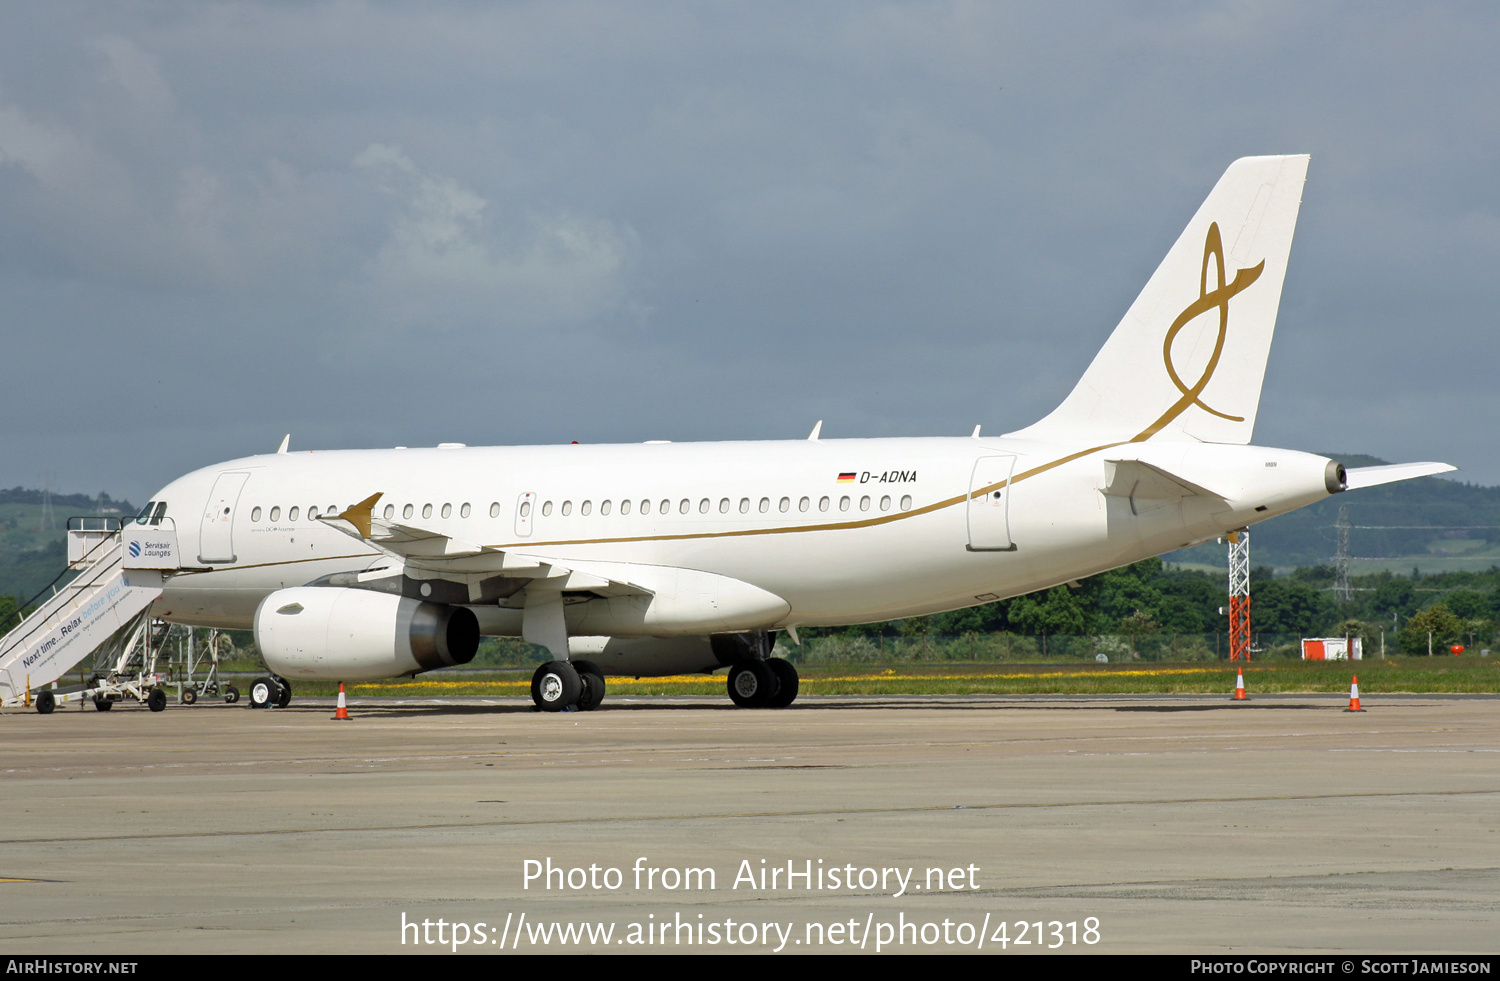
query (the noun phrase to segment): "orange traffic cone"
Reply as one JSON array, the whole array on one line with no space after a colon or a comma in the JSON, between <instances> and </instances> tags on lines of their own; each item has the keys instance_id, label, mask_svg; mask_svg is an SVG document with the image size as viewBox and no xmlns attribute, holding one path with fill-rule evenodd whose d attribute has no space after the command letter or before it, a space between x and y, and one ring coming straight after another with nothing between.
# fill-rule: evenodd
<instances>
[{"instance_id":1,"label":"orange traffic cone","mask_svg":"<svg viewBox=\"0 0 1500 981\"><path fill-rule=\"evenodd\" d=\"M1366 711L1361 708L1357 681L1357 676L1353 676L1351 686L1350 703L1348 707L1345 711L1350 712L1361 712Z\"/></svg>"},{"instance_id":2,"label":"orange traffic cone","mask_svg":"<svg viewBox=\"0 0 1500 981\"><path fill-rule=\"evenodd\" d=\"M332 719L337 720L350 720L346 706L345 686L341 681L338 695L336 712Z\"/></svg>"},{"instance_id":3,"label":"orange traffic cone","mask_svg":"<svg viewBox=\"0 0 1500 981\"><path fill-rule=\"evenodd\" d=\"M1248 700L1245 690L1242 669L1240 669L1237 675L1237 679L1235 691L1232 700Z\"/></svg>"}]
</instances>

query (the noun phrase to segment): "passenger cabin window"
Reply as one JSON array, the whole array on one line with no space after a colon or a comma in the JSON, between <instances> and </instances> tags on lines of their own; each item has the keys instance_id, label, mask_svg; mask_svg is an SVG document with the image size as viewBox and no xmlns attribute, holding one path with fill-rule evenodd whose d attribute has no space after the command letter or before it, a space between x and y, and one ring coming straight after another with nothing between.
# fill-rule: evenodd
<instances>
[{"instance_id":1,"label":"passenger cabin window","mask_svg":"<svg viewBox=\"0 0 1500 981\"><path fill-rule=\"evenodd\" d=\"M543 504L541 511L543 516L548 516L552 513L553 503L549 500ZM498 505L496 505L497 509Z\"/></svg>"},{"instance_id":2,"label":"passenger cabin window","mask_svg":"<svg viewBox=\"0 0 1500 981\"><path fill-rule=\"evenodd\" d=\"M409 519L413 517L414 511L414 505L410 504L406 504L403 508L402 513L403 519Z\"/></svg>"},{"instance_id":3,"label":"passenger cabin window","mask_svg":"<svg viewBox=\"0 0 1500 981\"><path fill-rule=\"evenodd\" d=\"M288 520L294 522L298 520L300 509L296 505L290 508L288 515Z\"/></svg>"},{"instance_id":4,"label":"passenger cabin window","mask_svg":"<svg viewBox=\"0 0 1500 981\"><path fill-rule=\"evenodd\" d=\"M469 503L466 502L462 504L460 511L460 517L465 519L471 516L471 507Z\"/></svg>"},{"instance_id":5,"label":"passenger cabin window","mask_svg":"<svg viewBox=\"0 0 1500 981\"><path fill-rule=\"evenodd\" d=\"M631 510L631 501L627 499L621 501L620 508L620 513L623 515L628 515Z\"/></svg>"},{"instance_id":6,"label":"passenger cabin window","mask_svg":"<svg viewBox=\"0 0 1500 981\"><path fill-rule=\"evenodd\" d=\"M764 513L769 512L770 502L768 498L762 498L759 503L759 512Z\"/></svg>"},{"instance_id":7,"label":"passenger cabin window","mask_svg":"<svg viewBox=\"0 0 1500 981\"><path fill-rule=\"evenodd\" d=\"M308 515L309 519L316 519L319 514L319 509L315 506L313 506L308 509Z\"/></svg>"},{"instance_id":8,"label":"passenger cabin window","mask_svg":"<svg viewBox=\"0 0 1500 981\"><path fill-rule=\"evenodd\" d=\"M643 499L640 503L640 513L644 515L651 513L651 503L649 499Z\"/></svg>"},{"instance_id":9,"label":"passenger cabin window","mask_svg":"<svg viewBox=\"0 0 1500 981\"><path fill-rule=\"evenodd\" d=\"M902 512L910 509L912 505L912 499L911 495L905 495L901 498L900 505Z\"/></svg>"},{"instance_id":10,"label":"passenger cabin window","mask_svg":"<svg viewBox=\"0 0 1500 981\"><path fill-rule=\"evenodd\" d=\"M433 507L430 503L423 505L422 516L424 519L432 517Z\"/></svg>"},{"instance_id":11,"label":"passenger cabin window","mask_svg":"<svg viewBox=\"0 0 1500 981\"><path fill-rule=\"evenodd\" d=\"M592 512L592 501L586 500L580 505L580 514L586 516Z\"/></svg>"},{"instance_id":12,"label":"passenger cabin window","mask_svg":"<svg viewBox=\"0 0 1500 981\"><path fill-rule=\"evenodd\" d=\"M571 513L572 507L571 501L564 501L561 507L561 513L564 517Z\"/></svg>"},{"instance_id":13,"label":"passenger cabin window","mask_svg":"<svg viewBox=\"0 0 1500 981\"><path fill-rule=\"evenodd\" d=\"M804 496L800 500L798 506L800 512L808 512L810 505L810 499Z\"/></svg>"},{"instance_id":14,"label":"passenger cabin window","mask_svg":"<svg viewBox=\"0 0 1500 981\"><path fill-rule=\"evenodd\" d=\"M392 504L387 504L384 509L383 513L385 520L390 520L394 518L395 514L395 506Z\"/></svg>"},{"instance_id":15,"label":"passenger cabin window","mask_svg":"<svg viewBox=\"0 0 1500 981\"><path fill-rule=\"evenodd\" d=\"M490 508L490 516L493 518L498 518L501 512L501 505L497 502L493 502Z\"/></svg>"},{"instance_id":16,"label":"passenger cabin window","mask_svg":"<svg viewBox=\"0 0 1500 981\"><path fill-rule=\"evenodd\" d=\"M739 503L739 512L743 514L748 513L750 508L750 500L747 498L742 498Z\"/></svg>"},{"instance_id":17,"label":"passenger cabin window","mask_svg":"<svg viewBox=\"0 0 1500 981\"><path fill-rule=\"evenodd\" d=\"M604 500L600 506L600 511L601 515L608 515L611 511L611 502L608 500Z\"/></svg>"},{"instance_id":18,"label":"passenger cabin window","mask_svg":"<svg viewBox=\"0 0 1500 981\"><path fill-rule=\"evenodd\" d=\"M281 512L281 508L278 506L272 506L269 516L271 522L276 522L280 520Z\"/></svg>"},{"instance_id":19,"label":"passenger cabin window","mask_svg":"<svg viewBox=\"0 0 1500 981\"><path fill-rule=\"evenodd\" d=\"M787 512L790 507L790 498L784 497L780 499L778 507L781 512Z\"/></svg>"},{"instance_id":20,"label":"passenger cabin window","mask_svg":"<svg viewBox=\"0 0 1500 981\"><path fill-rule=\"evenodd\" d=\"M262 511L261 507L258 506L252 509L251 518L252 522L259 522L261 519Z\"/></svg>"},{"instance_id":21,"label":"passenger cabin window","mask_svg":"<svg viewBox=\"0 0 1500 981\"><path fill-rule=\"evenodd\" d=\"M679 510L681 514L688 514L691 505L689 499L681 499Z\"/></svg>"},{"instance_id":22,"label":"passenger cabin window","mask_svg":"<svg viewBox=\"0 0 1500 981\"><path fill-rule=\"evenodd\" d=\"M443 503L441 510L441 517L445 519L450 518L452 513L452 508L450 503Z\"/></svg>"},{"instance_id":23,"label":"passenger cabin window","mask_svg":"<svg viewBox=\"0 0 1500 981\"><path fill-rule=\"evenodd\" d=\"M826 496L820 497L818 507L821 512L825 512L829 510L830 504L830 498Z\"/></svg>"}]
</instances>

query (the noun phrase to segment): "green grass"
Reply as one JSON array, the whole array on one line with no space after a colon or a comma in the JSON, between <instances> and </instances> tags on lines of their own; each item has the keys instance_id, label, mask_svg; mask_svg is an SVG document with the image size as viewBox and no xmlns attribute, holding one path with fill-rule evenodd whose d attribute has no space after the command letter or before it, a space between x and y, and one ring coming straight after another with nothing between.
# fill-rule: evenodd
<instances>
[{"instance_id":1,"label":"green grass","mask_svg":"<svg viewBox=\"0 0 1500 981\"><path fill-rule=\"evenodd\" d=\"M1112 664L984 664L800 666L802 695L1027 694L1233 694L1237 665L1220 662L1208 666L1200 663ZM1348 693L1351 677L1358 674L1362 696L1386 693L1500 693L1500 659L1468 657L1367 659L1356 663L1251 662L1243 667L1249 693ZM438 672L417 678L348 685L350 694L367 697L528 696L531 670L514 669L489 672ZM637 679L609 677L608 690L613 695L724 695L726 682L722 672L714 676L697 675ZM297 694L322 695L337 693L336 683L293 682Z\"/></svg>"}]
</instances>

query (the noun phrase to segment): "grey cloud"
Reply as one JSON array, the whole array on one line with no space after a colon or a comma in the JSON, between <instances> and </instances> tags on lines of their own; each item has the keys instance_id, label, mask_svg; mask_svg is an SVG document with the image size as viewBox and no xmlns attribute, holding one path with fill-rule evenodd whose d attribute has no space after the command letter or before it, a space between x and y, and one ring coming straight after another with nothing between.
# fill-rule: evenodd
<instances>
[{"instance_id":1,"label":"grey cloud","mask_svg":"<svg viewBox=\"0 0 1500 981\"><path fill-rule=\"evenodd\" d=\"M140 497L184 468L271 446L289 428L301 445L801 436L821 416L828 436L1002 431L1033 421L1064 396L1224 166L1243 153L1310 151L1314 156L1256 436L1273 444L1450 459L1470 478L1500 483L1500 449L1492 433L1500 211L1500 100L1490 47L1500 16L1480 6L1260 3L1023 6L979 3L676 4L244 3L138 6L12 5L0 44L0 288L27 364L2 401L15 433L0 461L0 483L31 482L44 470Z\"/></svg>"}]
</instances>

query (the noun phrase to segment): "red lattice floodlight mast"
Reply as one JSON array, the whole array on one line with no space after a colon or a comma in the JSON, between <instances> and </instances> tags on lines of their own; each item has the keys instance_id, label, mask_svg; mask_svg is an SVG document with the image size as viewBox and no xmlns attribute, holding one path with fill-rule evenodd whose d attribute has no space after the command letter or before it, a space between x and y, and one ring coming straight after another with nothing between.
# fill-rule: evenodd
<instances>
[{"instance_id":1,"label":"red lattice floodlight mast","mask_svg":"<svg viewBox=\"0 0 1500 981\"><path fill-rule=\"evenodd\" d=\"M1249 530L1242 530L1230 534L1228 550L1229 634L1230 660L1250 659L1250 631Z\"/></svg>"}]
</instances>

